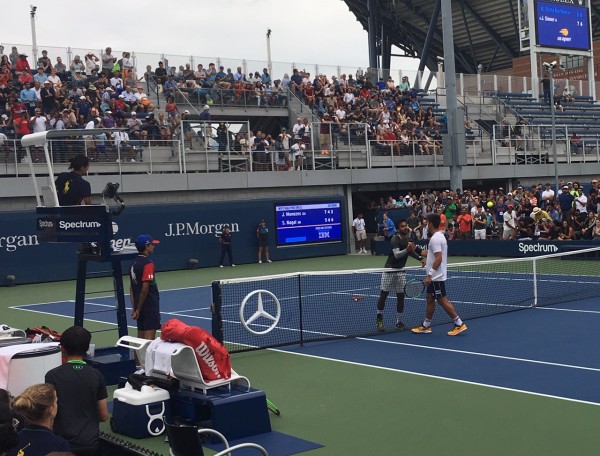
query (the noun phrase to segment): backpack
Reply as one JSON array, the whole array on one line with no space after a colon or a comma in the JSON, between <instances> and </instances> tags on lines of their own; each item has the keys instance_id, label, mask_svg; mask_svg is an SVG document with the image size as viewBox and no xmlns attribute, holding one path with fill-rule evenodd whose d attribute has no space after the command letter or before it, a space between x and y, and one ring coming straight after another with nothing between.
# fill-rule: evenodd
<instances>
[{"instance_id":1,"label":"backpack","mask_svg":"<svg viewBox=\"0 0 600 456\"><path fill-rule=\"evenodd\" d=\"M27 328L25 332L27 337L34 342L59 342L61 338L61 334L45 326L40 326L42 327Z\"/></svg>"}]
</instances>

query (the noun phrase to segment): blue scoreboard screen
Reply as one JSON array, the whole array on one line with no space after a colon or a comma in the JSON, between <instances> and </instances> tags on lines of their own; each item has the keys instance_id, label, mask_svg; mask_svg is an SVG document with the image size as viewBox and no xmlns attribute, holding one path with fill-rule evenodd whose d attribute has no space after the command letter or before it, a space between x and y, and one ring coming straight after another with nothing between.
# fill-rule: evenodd
<instances>
[{"instance_id":1,"label":"blue scoreboard screen","mask_svg":"<svg viewBox=\"0 0 600 456\"><path fill-rule=\"evenodd\" d=\"M314 203L288 204L275 204L275 209L277 236L277 246L284 246L319 243L336 242L342 242L341 209L341 202L318 202Z\"/></svg>"},{"instance_id":2,"label":"blue scoreboard screen","mask_svg":"<svg viewBox=\"0 0 600 456\"><path fill-rule=\"evenodd\" d=\"M577 5L537 1L536 6L537 28L536 26L537 44L541 46L555 48L578 50L591 50L589 16L587 7Z\"/></svg>"}]
</instances>

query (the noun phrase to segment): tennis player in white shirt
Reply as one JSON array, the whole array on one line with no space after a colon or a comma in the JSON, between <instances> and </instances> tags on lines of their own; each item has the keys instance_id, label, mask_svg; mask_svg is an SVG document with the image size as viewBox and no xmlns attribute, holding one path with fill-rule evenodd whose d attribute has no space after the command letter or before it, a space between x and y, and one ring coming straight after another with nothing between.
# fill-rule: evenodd
<instances>
[{"instance_id":1,"label":"tennis player in white shirt","mask_svg":"<svg viewBox=\"0 0 600 456\"><path fill-rule=\"evenodd\" d=\"M430 236L429 246L427 252L427 259L425 268L428 272L424 282L427 294L426 303L426 314L423 323L419 326L412 329L412 332L418 334L428 334L432 332L431 324L435 310L436 301L441 305L446 312L454 321L454 328L447 333L450 336L455 336L467 330L466 324L461 320L452 304L446 295L445 282L447 278L447 243L443 230L439 228L441 224L441 220L438 214L434 213L427 216L428 222L428 230Z\"/></svg>"}]
</instances>

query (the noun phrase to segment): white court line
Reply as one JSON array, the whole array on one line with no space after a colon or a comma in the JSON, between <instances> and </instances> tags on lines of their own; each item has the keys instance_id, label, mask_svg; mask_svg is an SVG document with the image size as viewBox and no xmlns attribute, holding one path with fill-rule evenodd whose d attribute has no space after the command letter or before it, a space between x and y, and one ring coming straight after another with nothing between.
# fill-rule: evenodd
<instances>
[{"instance_id":1,"label":"white court line","mask_svg":"<svg viewBox=\"0 0 600 456\"><path fill-rule=\"evenodd\" d=\"M558 308L554 307L539 306L534 309L543 310L557 311L572 312L588 313L595 314L600 314L600 311L588 310L576 309Z\"/></svg>"},{"instance_id":2,"label":"white court line","mask_svg":"<svg viewBox=\"0 0 600 456\"><path fill-rule=\"evenodd\" d=\"M404 346L429 350L440 351L462 354L484 357L506 360L537 364L583 370L595 372L600 372L600 368L595 368L551 362L524 358L520 358L494 354L453 349L416 344L401 342L367 338L362 337L358 337L357 340L361 340L369 342L382 343L387 344Z\"/></svg>"},{"instance_id":3,"label":"white court line","mask_svg":"<svg viewBox=\"0 0 600 456\"><path fill-rule=\"evenodd\" d=\"M368 367L380 370L403 373L418 376L478 386L536 396L596 406L600 406L600 404L588 401L581 400L545 394L488 384L463 380L447 377L433 375L399 369L348 361L332 358L314 355L300 353L278 349L268 349L268 350L292 355L301 356L363 367ZM65 315L24 308L29 304L24 306L15 306L9 308L14 309L66 318L73 318ZM118 325L115 323L102 321L91 319L84 319L87 321L115 326ZM136 329L135 326L128 325L128 328ZM64 301L55 301L54 303L66 302ZM360 340L373 340L360 338ZM191 317L194 318L204 318L202 317Z\"/></svg>"},{"instance_id":4,"label":"white court line","mask_svg":"<svg viewBox=\"0 0 600 456\"><path fill-rule=\"evenodd\" d=\"M24 307L51 304L61 303L66 302L75 302L75 300L69 299L64 299L64 300L44 302L35 303L29 304L25 304L14 306L8 307L11 309L19 309ZM160 290L160 293L166 292L186 290L192 289L211 288L211 285L200 285L202 286L183 287L170 289ZM94 297L94 299L113 298L116 296L112 293L111 295L99 296ZM124 290L124 296L128 296L128 292Z\"/></svg>"},{"instance_id":5,"label":"white court line","mask_svg":"<svg viewBox=\"0 0 600 456\"><path fill-rule=\"evenodd\" d=\"M343 360L328 357L288 351L281 349L269 349L267 350L288 354L335 362L362 367L365 367L392 372L396 372L423 377L465 384L478 386L512 392L566 401L596 406L600 406L600 403L593 402L535 392L477 382L416 372L400 369Z\"/></svg>"}]
</instances>

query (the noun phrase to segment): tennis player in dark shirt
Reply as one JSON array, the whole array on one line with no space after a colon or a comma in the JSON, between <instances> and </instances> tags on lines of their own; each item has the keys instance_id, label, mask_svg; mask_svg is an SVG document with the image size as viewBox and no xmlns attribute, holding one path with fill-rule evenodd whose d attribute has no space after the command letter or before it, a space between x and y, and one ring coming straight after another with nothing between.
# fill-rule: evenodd
<instances>
[{"instance_id":1,"label":"tennis player in dark shirt","mask_svg":"<svg viewBox=\"0 0 600 456\"><path fill-rule=\"evenodd\" d=\"M405 219L399 219L396 224L397 231L391 236L391 251L385 264L385 268L392 268L398 271L384 272L381 279L381 290L377 305L377 327L379 331L384 331L383 314L387 297L392 290L396 293L397 301L397 316L396 327L400 330L407 330L402 320L402 316L404 309L404 286L406 282L406 273L400 269L405 267L409 255L410 256L420 261L423 267L425 264L425 260L421 255L422 249L414 244L409 237L410 230Z\"/></svg>"},{"instance_id":2,"label":"tennis player in dark shirt","mask_svg":"<svg viewBox=\"0 0 600 456\"><path fill-rule=\"evenodd\" d=\"M62 173L58 176L55 182L56 189L60 206L91 205L91 185L82 177L88 174L89 166L89 158L82 154L78 154L70 160L70 167L71 171Z\"/></svg>"}]
</instances>

